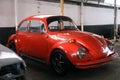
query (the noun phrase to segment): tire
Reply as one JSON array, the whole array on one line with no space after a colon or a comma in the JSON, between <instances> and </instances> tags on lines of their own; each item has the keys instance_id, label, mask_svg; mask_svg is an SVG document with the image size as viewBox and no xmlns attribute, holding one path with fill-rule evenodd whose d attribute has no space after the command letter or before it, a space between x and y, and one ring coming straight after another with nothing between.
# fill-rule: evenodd
<instances>
[{"instance_id":1,"label":"tire","mask_svg":"<svg viewBox=\"0 0 120 80\"><path fill-rule=\"evenodd\" d=\"M69 70L71 65L64 53L64 52L60 50L56 50L56 52L55 50L51 57L51 64L52 68L57 74L62 75L66 75Z\"/></svg>"},{"instance_id":2,"label":"tire","mask_svg":"<svg viewBox=\"0 0 120 80\"><path fill-rule=\"evenodd\" d=\"M19 53L20 54L17 54L16 47L14 43L14 41L10 41L8 48L14 51L14 53L15 51L17 55L23 58L23 55Z\"/></svg>"},{"instance_id":3,"label":"tire","mask_svg":"<svg viewBox=\"0 0 120 80\"><path fill-rule=\"evenodd\" d=\"M16 52L16 48L14 42L15 41L12 41L10 42L8 47L15 52Z\"/></svg>"}]
</instances>

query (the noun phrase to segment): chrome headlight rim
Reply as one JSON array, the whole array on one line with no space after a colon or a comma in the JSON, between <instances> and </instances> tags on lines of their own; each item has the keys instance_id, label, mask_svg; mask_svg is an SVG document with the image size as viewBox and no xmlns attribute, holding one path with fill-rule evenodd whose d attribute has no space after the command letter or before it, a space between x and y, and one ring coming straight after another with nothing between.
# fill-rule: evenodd
<instances>
[{"instance_id":1,"label":"chrome headlight rim","mask_svg":"<svg viewBox=\"0 0 120 80\"><path fill-rule=\"evenodd\" d=\"M108 47L112 52L114 49L114 45L111 41L108 45Z\"/></svg>"},{"instance_id":2,"label":"chrome headlight rim","mask_svg":"<svg viewBox=\"0 0 120 80\"><path fill-rule=\"evenodd\" d=\"M85 56L87 51L86 48L82 47L78 49L77 54L77 55L79 59L83 59Z\"/></svg>"}]
</instances>

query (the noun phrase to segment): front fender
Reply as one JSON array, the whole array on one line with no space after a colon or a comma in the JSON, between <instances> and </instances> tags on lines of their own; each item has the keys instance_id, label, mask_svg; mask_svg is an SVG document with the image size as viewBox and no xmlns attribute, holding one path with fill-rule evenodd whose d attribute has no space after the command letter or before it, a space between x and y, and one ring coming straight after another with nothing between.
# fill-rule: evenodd
<instances>
[{"instance_id":1,"label":"front fender","mask_svg":"<svg viewBox=\"0 0 120 80\"><path fill-rule=\"evenodd\" d=\"M54 46L52 46L52 48L49 50L49 52L48 52L49 54L46 59L49 59L47 60L47 64L49 64L50 63L50 57L51 57L51 55L56 49L62 50L65 54L69 61L72 62L73 60L72 59L73 59L74 54L76 54L76 52L78 51L78 49L81 45L76 43L69 43L69 42L60 42L55 44ZM71 61L72 60L72 61Z\"/></svg>"}]
</instances>

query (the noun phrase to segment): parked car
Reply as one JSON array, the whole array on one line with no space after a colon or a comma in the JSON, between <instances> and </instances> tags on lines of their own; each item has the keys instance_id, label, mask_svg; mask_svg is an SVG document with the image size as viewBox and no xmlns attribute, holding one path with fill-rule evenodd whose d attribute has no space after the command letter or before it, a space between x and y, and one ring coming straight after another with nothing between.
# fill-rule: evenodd
<instances>
[{"instance_id":1,"label":"parked car","mask_svg":"<svg viewBox=\"0 0 120 80\"><path fill-rule=\"evenodd\" d=\"M37 60L43 63L50 64L55 72L59 74L66 74L68 70L72 67L69 66L73 66L76 68L88 69L89 68L95 68L100 66L116 58L119 55L114 51L113 46L113 44L108 40L101 36L91 33L87 32L83 32L79 30L75 24L72 19L66 16L61 16L43 15L38 15L34 16L31 16L22 20L20 23L16 32L17 33L10 36L8 41L7 46L18 53L20 55L26 56L33 59Z\"/></svg>"},{"instance_id":2,"label":"parked car","mask_svg":"<svg viewBox=\"0 0 120 80\"><path fill-rule=\"evenodd\" d=\"M0 80L25 80L25 70L26 66L23 60L15 53L11 50L6 47L4 47L4 46L0 44Z\"/></svg>"}]
</instances>

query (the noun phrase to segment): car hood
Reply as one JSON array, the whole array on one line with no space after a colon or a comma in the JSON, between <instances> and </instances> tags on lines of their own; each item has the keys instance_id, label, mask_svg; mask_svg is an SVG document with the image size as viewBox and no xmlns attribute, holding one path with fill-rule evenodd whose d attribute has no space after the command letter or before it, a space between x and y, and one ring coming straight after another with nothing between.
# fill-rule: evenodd
<instances>
[{"instance_id":1,"label":"car hood","mask_svg":"<svg viewBox=\"0 0 120 80\"><path fill-rule=\"evenodd\" d=\"M6 47L4 47L4 46L0 44L0 67L5 66L16 63L21 62L23 62L23 60L15 53L11 50Z\"/></svg>"},{"instance_id":2,"label":"car hood","mask_svg":"<svg viewBox=\"0 0 120 80\"><path fill-rule=\"evenodd\" d=\"M108 50L108 48L106 42L104 38L95 34L90 33L86 32L76 31L70 31L66 32L62 31L64 32L60 32L56 35L59 37L61 37L65 39L74 39L83 46L88 49L89 53L95 58L100 58L106 56L107 56L107 52L104 51Z\"/></svg>"}]
</instances>

